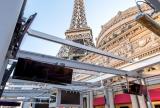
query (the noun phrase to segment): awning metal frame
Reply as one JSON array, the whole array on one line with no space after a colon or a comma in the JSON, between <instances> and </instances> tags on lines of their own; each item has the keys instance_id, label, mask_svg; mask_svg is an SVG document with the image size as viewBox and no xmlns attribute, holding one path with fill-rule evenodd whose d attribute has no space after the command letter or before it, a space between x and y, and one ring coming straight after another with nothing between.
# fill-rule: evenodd
<instances>
[{"instance_id":1,"label":"awning metal frame","mask_svg":"<svg viewBox=\"0 0 160 108\"><path fill-rule=\"evenodd\" d=\"M79 61L72 60L68 60L64 59L51 56L44 55L30 52L24 51L18 51L17 56L17 58L25 58L41 62L51 64L65 64L65 66L71 68L75 69L79 69L83 70L92 71L100 73L104 73L109 74L119 75L126 76L126 75L130 77L140 77L140 75L135 71L128 71L116 69L108 67L100 66L92 64L79 62Z\"/></svg>"},{"instance_id":2,"label":"awning metal frame","mask_svg":"<svg viewBox=\"0 0 160 108\"><path fill-rule=\"evenodd\" d=\"M38 38L49 41L65 45L75 47L86 50L93 53L98 54L109 57L116 59L121 60L128 62L132 62L132 61L124 57L122 57L115 55L111 53L100 50L93 47L83 45L69 40L62 39L58 37L51 35L47 34L37 31L30 29L28 31L29 36L35 37Z\"/></svg>"}]
</instances>

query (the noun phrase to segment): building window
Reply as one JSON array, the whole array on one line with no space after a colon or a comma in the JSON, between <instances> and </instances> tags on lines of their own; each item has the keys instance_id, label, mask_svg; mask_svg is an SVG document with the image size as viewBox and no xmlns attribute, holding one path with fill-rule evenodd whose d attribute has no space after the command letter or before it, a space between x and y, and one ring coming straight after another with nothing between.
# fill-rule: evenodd
<instances>
[{"instance_id":1,"label":"building window","mask_svg":"<svg viewBox=\"0 0 160 108\"><path fill-rule=\"evenodd\" d=\"M160 108L160 104L156 105L155 104L155 108Z\"/></svg>"}]
</instances>

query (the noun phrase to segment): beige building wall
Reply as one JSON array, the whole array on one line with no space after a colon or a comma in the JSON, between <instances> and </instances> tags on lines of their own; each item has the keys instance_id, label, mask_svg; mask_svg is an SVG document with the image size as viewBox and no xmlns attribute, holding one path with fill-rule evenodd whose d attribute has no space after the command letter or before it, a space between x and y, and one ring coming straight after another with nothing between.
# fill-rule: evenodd
<instances>
[{"instance_id":1,"label":"beige building wall","mask_svg":"<svg viewBox=\"0 0 160 108\"><path fill-rule=\"evenodd\" d=\"M157 35L153 33L143 26L135 21L134 19L135 15L140 11L135 6L124 11L120 12L114 17L112 19L102 26L102 29L97 39L96 40L96 47L104 51L110 52L116 55L117 55L128 58L135 61L142 61L143 59L150 58L156 55L156 54L160 54L160 39ZM130 63L102 56L95 54L91 53L81 59L80 61L108 67L120 68ZM97 77L97 75L93 75L79 74L81 75L76 75L73 79L73 80L80 81L87 81L91 79L93 79ZM154 19L158 22L160 22L160 13L157 13L153 15ZM150 10L150 8L145 5L141 6L145 12Z\"/></svg>"}]
</instances>

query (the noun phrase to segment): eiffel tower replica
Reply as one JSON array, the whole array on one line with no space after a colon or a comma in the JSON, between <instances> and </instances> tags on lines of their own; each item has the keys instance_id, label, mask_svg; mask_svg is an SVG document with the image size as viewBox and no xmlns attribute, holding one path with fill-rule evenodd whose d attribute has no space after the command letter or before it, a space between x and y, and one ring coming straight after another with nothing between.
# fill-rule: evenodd
<instances>
[{"instance_id":1,"label":"eiffel tower replica","mask_svg":"<svg viewBox=\"0 0 160 108\"><path fill-rule=\"evenodd\" d=\"M75 0L74 2L74 6L72 18L69 30L66 31L65 34L67 40L69 40L85 45L94 47L92 32L91 28L89 26L88 28L85 12L84 1L82 0ZM63 58L77 60L86 55L87 55L87 51L77 48L63 45L60 49L58 54L57 56L61 58Z\"/></svg>"}]
</instances>

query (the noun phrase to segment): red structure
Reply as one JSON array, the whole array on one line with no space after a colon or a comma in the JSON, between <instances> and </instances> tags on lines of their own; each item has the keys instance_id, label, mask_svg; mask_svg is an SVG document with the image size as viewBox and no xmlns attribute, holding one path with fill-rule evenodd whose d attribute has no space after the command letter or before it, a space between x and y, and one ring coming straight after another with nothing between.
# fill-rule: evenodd
<instances>
[{"instance_id":1,"label":"red structure","mask_svg":"<svg viewBox=\"0 0 160 108\"><path fill-rule=\"evenodd\" d=\"M152 101L160 101L160 88L156 88L158 89L153 89L149 90L149 93Z\"/></svg>"},{"instance_id":2,"label":"red structure","mask_svg":"<svg viewBox=\"0 0 160 108\"><path fill-rule=\"evenodd\" d=\"M131 98L129 94L117 94L119 95L115 95L114 99L114 103L117 104L131 104Z\"/></svg>"},{"instance_id":3,"label":"red structure","mask_svg":"<svg viewBox=\"0 0 160 108\"><path fill-rule=\"evenodd\" d=\"M93 105L96 106L101 106L105 105L106 101L105 102L105 97L97 97L99 98L95 98L93 101Z\"/></svg>"}]
</instances>

